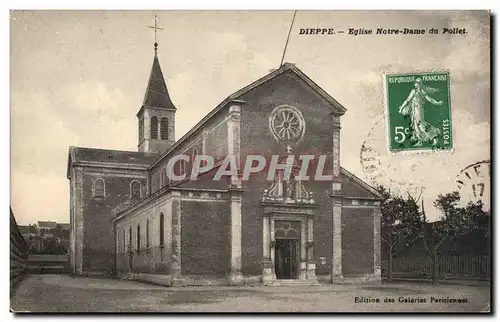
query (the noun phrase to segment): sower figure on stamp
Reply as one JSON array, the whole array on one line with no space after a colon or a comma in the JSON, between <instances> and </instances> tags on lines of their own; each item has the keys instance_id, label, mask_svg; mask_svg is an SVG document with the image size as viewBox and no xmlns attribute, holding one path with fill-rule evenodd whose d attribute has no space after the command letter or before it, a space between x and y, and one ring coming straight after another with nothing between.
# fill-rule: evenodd
<instances>
[{"instance_id":1,"label":"sower figure on stamp","mask_svg":"<svg viewBox=\"0 0 500 322\"><path fill-rule=\"evenodd\" d=\"M438 135L440 134L440 130L425 121L424 116L424 108L426 100L434 105L442 105L443 101L437 101L428 95L439 91L436 89L423 84L421 78L416 78L413 88L406 99L399 108L399 113L405 116L410 116L410 125L412 133L411 141L417 142L413 146L420 146L425 142L432 142L433 145L436 145Z\"/></svg>"}]
</instances>

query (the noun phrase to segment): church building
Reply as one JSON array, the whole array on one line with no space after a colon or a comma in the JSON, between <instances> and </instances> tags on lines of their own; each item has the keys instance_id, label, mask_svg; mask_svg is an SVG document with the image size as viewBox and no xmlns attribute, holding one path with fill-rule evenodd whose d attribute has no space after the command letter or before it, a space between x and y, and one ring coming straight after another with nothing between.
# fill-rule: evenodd
<instances>
[{"instance_id":1,"label":"church building","mask_svg":"<svg viewBox=\"0 0 500 322\"><path fill-rule=\"evenodd\" d=\"M381 194L340 165L340 145L341 117L347 110L292 63L287 63L227 97L181 138L175 139L175 117L177 109L173 103L161 70L155 42L153 63L143 102L138 111L138 152L75 147L69 147L67 171L70 187L70 264L76 275L106 274L153 281L167 285L234 285L253 284L278 285L286 283L307 284L376 281L381 279L380 232L380 210ZM298 175L300 163L294 162L288 177L279 169L270 179L267 167L246 177L241 175L246 160L256 154L270 161L275 155L281 161L289 157L310 156L313 165L324 165L323 174L331 176L329 180L315 180L315 167L307 168L308 180ZM203 172L196 180L189 178L198 155L212 156L215 161L213 169ZM229 154L236 157L238 175L227 175L216 181L216 171L227 164L223 161ZM186 177L179 180L168 175L168 163L179 155L189 156L174 163L173 172Z\"/></svg>"}]
</instances>

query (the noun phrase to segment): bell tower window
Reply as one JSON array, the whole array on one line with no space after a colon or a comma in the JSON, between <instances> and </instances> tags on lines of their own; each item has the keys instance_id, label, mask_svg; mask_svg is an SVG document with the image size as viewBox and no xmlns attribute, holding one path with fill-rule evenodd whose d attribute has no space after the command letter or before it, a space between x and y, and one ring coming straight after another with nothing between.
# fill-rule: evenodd
<instances>
[{"instance_id":1,"label":"bell tower window","mask_svg":"<svg viewBox=\"0 0 500 322\"><path fill-rule=\"evenodd\" d=\"M158 118L155 116L154 115L151 119L151 139L158 139Z\"/></svg>"},{"instance_id":2,"label":"bell tower window","mask_svg":"<svg viewBox=\"0 0 500 322\"><path fill-rule=\"evenodd\" d=\"M164 117L162 119L161 117L160 131L161 136L161 140L168 140L168 118Z\"/></svg>"},{"instance_id":3,"label":"bell tower window","mask_svg":"<svg viewBox=\"0 0 500 322\"><path fill-rule=\"evenodd\" d=\"M139 120L139 143L143 141L144 139L144 121L142 117Z\"/></svg>"}]
</instances>

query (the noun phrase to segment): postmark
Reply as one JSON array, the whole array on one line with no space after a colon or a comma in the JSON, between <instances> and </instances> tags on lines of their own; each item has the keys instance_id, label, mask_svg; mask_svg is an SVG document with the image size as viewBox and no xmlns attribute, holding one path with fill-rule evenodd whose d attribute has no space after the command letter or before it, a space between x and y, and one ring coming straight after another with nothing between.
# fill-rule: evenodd
<instances>
[{"instance_id":1,"label":"postmark","mask_svg":"<svg viewBox=\"0 0 500 322\"><path fill-rule=\"evenodd\" d=\"M490 160L482 160L467 166L459 172L456 178L457 188L464 202L473 201L471 202L476 202L480 200L485 204L489 204L490 193L491 164Z\"/></svg>"},{"instance_id":2,"label":"postmark","mask_svg":"<svg viewBox=\"0 0 500 322\"><path fill-rule=\"evenodd\" d=\"M407 180L402 175L403 171L401 164L410 159L405 155L395 155L388 153L384 146L384 130L382 125L384 122L384 116L381 116L373 122L366 138L361 144L360 153L360 163L363 173L363 177L367 182L373 186L384 185L391 186L401 191L411 193L412 195L420 193L424 188L424 184L417 179L415 182ZM410 171L416 171L424 165L418 160L412 159ZM425 152L417 152L416 155L421 154ZM396 162L390 161L396 158Z\"/></svg>"},{"instance_id":3,"label":"postmark","mask_svg":"<svg viewBox=\"0 0 500 322\"><path fill-rule=\"evenodd\" d=\"M388 74L384 76L386 103L388 146L390 151L394 152L412 150L448 150L453 148L453 141L451 115L450 82L449 72L417 72L405 74Z\"/></svg>"}]
</instances>

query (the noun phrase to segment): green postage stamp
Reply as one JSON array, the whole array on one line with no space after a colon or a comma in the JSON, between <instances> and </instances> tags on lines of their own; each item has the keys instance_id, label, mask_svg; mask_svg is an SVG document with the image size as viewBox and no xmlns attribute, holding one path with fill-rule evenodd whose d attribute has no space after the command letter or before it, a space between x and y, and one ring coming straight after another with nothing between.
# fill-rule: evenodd
<instances>
[{"instance_id":1,"label":"green postage stamp","mask_svg":"<svg viewBox=\"0 0 500 322\"><path fill-rule=\"evenodd\" d=\"M420 150L437 150L453 148L450 97L450 80L448 72L423 72L425 73L402 74L395 74L385 75L386 99L388 122L389 147L391 151Z\"/></svg>"}]
</instances>

